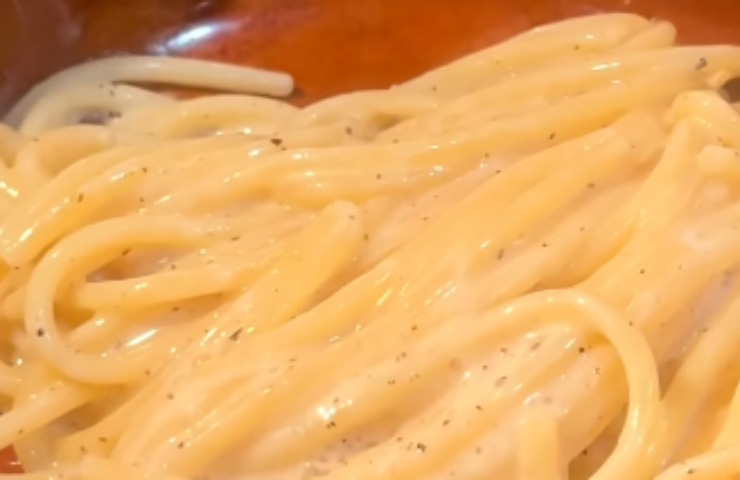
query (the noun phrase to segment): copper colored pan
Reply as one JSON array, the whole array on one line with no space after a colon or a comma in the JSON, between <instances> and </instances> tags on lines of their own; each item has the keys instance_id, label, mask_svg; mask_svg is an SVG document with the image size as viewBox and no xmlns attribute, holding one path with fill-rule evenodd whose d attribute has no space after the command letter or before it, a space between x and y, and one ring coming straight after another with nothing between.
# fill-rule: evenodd
<instances>
[{"instance_id":1,"label":"copper colored pan","mask_svg":"<svg viewBox=\"0 0 740 480\"><path fill-rule=\"evenodd\" d=\"M571 16L602 11L630 11L671 20L678 26L681 41L704 43L740 43L740 0L0 0L0 115L35 82L67 66L90 59L129 52L203 57L287 71L295 76L299 91L292 101L303 104L331 95L360 88L385 87L409 78L435 66L539 24ZM10 451L0 457L0 472L19 471Z\"/></svg>"}]
</instances>

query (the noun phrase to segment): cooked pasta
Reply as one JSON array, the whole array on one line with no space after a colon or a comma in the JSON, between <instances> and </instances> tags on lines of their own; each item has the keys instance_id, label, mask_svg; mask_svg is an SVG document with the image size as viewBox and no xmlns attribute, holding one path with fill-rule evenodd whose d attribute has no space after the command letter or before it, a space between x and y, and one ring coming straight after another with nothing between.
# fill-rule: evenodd
<instances>
[{"instance_id":1,"label":"cooked pasta","mask_svg":"<svg viewBox=\"0 0 740 480\"><path fill-rule=\"evenodd\" d=\"M387 90L353 92L300 108L259 95L288 95L293 80L279 73L181 59L113 58L67 70L40 85L17 103L0 129L0 405L0 447L13 447L27 473L0 475L0 479L155 480L411 479L622 480L730 479L740 475L740 288L734 271L740 262L740 115L722 86L740 73L740 46L676 46L673 25L626 14L603 14L542 26ZM232 93L183 99L137 86L141 82L205 87Z\"/></svg>"}]
</instances>

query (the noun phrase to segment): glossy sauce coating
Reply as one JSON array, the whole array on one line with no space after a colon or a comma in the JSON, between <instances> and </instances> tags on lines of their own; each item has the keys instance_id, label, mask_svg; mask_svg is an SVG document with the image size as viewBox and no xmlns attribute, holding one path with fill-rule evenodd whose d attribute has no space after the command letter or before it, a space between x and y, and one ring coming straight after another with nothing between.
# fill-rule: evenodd
<instances>
[{"instance_id":1,"label":"glossy sauce coating","mask_svg":"<svg viewBox=\"0 0 740 480\"><path fill-rule=\"evenodd\" d=\"M678 27L681 41L696 43L740 43L740 2L734 0L337 0L60 0L27 0L19 1L0 1L0 113L32 84L62 68L88 59L126 52L189 55L286 71L295 76L299 90L292 100L302 105L338 93L359 89L388 87L470 52L537 25L568 17L605 11L629 11L670 20ZM10 450L0 454L0 473L20 471Z\"/></svg>"}]
</instances>

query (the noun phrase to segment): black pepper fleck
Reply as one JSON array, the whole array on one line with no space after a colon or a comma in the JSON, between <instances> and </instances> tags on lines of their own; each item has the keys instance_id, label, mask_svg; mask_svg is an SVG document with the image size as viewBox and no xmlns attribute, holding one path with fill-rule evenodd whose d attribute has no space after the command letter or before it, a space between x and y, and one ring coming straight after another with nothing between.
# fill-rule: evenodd
<instances>
[{"instance_id":1,"label":"black pepper fleck","mask_svg":"<svg viewBox=\"0 0 740 480\"><path fill-rule=\"evenodd\" d=\"M243 330L242 328L238 328L237 330L232 333L229 337L230 340L235 342L238 341Z\"/></svg>"}]
</instances>

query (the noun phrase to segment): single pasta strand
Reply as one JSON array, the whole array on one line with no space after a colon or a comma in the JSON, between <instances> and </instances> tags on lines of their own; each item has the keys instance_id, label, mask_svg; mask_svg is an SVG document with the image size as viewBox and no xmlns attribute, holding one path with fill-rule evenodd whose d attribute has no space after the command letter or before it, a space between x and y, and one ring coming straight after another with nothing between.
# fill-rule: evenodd
<instances>
[{"instance_id":1,"label":"single pasta strand","mask_svg":"<svg viewBox=\"0 0 740 480\"><path fill-rule=\"evenodd\" d=\"M3 123L0 123L0 159L5 167L11 167L19 150L28 141L19 132Z\"/></svg>"},{"instance_id":2,"label":"single pasta strand","mask_svg":"<svg viewBox=\"0 0 740 480\"><path fill-rule=\"evenodd\" d=\"M439 103L433 96L392 90L377 90L373 91L361 91L328 98L315 103L298 112L285 128L288 130L309 128L316 125L339 121L346 118L368 117L370 119L379 120L387 118L394 119L412 118L425 113L439 108Z\"/></svg>"},{"instance_id":3,"label":"single pasta strand","mask_svg":"<svg viewBox=\"0 0 740 480\"><path fill-rule=\"evenodd\" d=\"M738 443L740 430L740 402L740 384L735 389L725 421L723 428L717 436L713 445L714 448L718 449L725 448Z\"/></svg>"},{"instance_id":4,"label":"single pasta strand","mask_svg":"<svg viewBox=\"0 0 740 480\"><path fill-rule=\"evenodd\" d=\"M540 408L532 407L532 411L525 415L522 421L518 443L518 458L519 470L517 480L558 480L562 478L560 474L561 468L560 463L561 461L558 454L559 446L557 423L550 415Z\"/></svg>"},{"instance_id":5,"label":"single pasta strand","mask_svg":"<svg viewBox=\"0 0 740 480\"><path fill-rule=\"evenodd\" d=\"M5 117L5 122L11 125L18 125L34 104L54 90L78 83L96 83L114 81L161 83L186 86L257 93L280 96L288 95L293 90L293 81L288 75L262 70L230 66L214 62L178 58L130 56L121 58L112 58L93 61L58 73L36 86L21 99Z\"/></svg>"},{"instance_id":6,"label":"single pasta strand","mask_svg":"<svg viewBox=\"0 0 740 480\"><path fill-rule=\"evenodd\" d=\"M637 52L661 48L666 48L672 46L676 39L677 33L676 29L671 23L664 21L654 21L652 25L645 30L635 35L635 36L611 50L617 52Z\"/></svg>"},{"instance_id":7,"label":"single pasta strand","mask_svg":"<svg viewBox=\"0 0 740 480\"><path fill-rule=\"evenodd\" d=\"M738 460L740 452L740 447L736 444L729 447L715 449L696 457L674 465L670 467L656 477L656 480L675 480L690 479L707 480L725 477L730 477L740 472L740 461Z\"/></svg>"},{"instance_id":8,"label":"single pasta strand","mask_svg":"<svg viewBox=\"0 0 740 480\"><path fill-rule=\"evenodd\" d=\"M209 295L228 290L235 280L234 274L220 267L211 266L158 274L127 280L112 281L87 284L78 291L76 303L82 308L93 309L106 309L122 307L136 309L158 303L169 303L191 298ZM197 284L190 282L194 275L202 281Z\"/></svg>"},{"instance_id":9,"label":"single pasta strand","mask_svg":"<svg viewBox=\"0 0 740 480\"><path fill-rule=\"evenodd\" d=\"M102 84L93 86L84 85L80 86L73 86L60 90L56 90L52 93L40 99L24 117L17 130L27 136L38 135L67 124L72 123L90 113L108 117L109 120L123 112L139 105L146 105L170 103L175 101L162 95L128 85Z\"/></svg>"},{"instance_id":10,"label":"single pasta strand","mask_svg":"<svg viewBox=\"0 0 740 480\"><path fill-rule=\"evenodd\" d=\"M114 121L114 128L129 131L145 132L161 138L171 138L196 136L210 133L214 130L225 128L231 125L245 123L249 126L242 131L251 135L268 135L274 132L278 127L287 122L296 114L297 109L282 102L256 97L249 97L234 95L219 95L178 102L170 102L160 105L140 107L129 111Z\"/></svg>"},{"instance_id":11,"label":"single pasta strand","mask_svg":"<svg viewBox=\"0 0 740 480\"><path fill-rule=\"evenodd\" d=\"M90 455L83 458L75 472L80 480L96 480L103 477L114 480L186 480L185 478L166 474L158 473L156 477L144 474L141 469L127 465L118 463L105 458Z\"/></svg>"}]
</instances>

